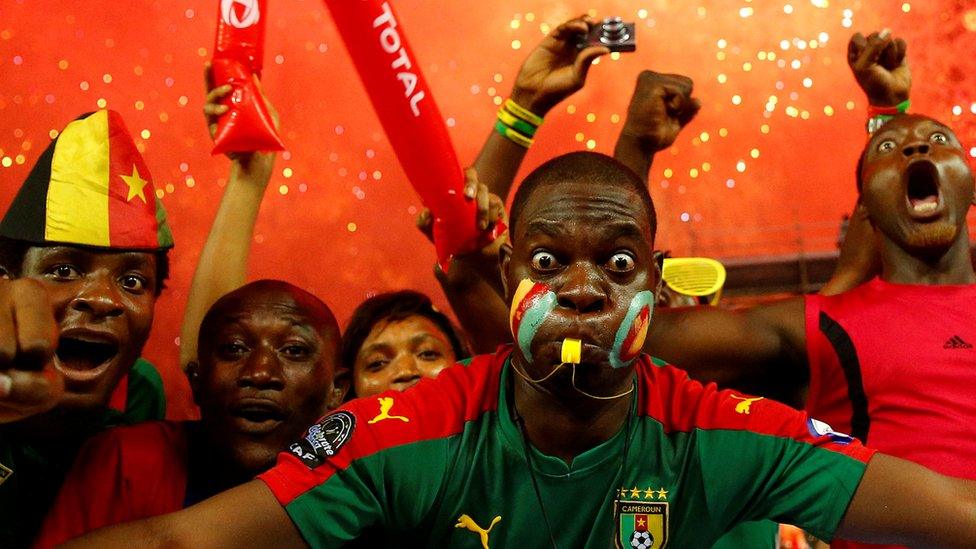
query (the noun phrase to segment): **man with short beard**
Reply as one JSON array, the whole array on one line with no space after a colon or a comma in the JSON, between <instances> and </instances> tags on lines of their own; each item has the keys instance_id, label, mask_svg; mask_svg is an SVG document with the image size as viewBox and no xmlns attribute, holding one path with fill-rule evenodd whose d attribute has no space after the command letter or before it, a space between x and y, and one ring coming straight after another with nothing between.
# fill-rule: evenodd
<instances>
[{"instance_id":1,"label":"man with short beard","mask_svg":"<svg viewBox=\"0 0 976 549\"><path fill-rule=\"evenodd\" d=\"M0 223L0 262L7 277L0 279L0 424L0 545L17 548L30 543L80 445L93 434L110 425L162 418L166 410L161 380L153 366L139 357L152 325L154 305L168 275L168 250L174 245L164 211L155 194L151 176L118 112L104 110L84 115L67 126L40 157Z\"/></svg>"},{"instance_id":2,"label":"man with short beard","mask_svg":"<svg viewBox=\"0 0 976 549\"><path fill-rule=\"evenodd\" d=\"M342 402L342 391L336 391L333 380L338 358L339 329L331 310L312 294L279 280L254 281L220 298L206 314L199 328L199 361L191 363L188 373L195 402L200 406L201 420L186 422L150 422L114 428L93 437L81 451L41 531L37 547L53 547L72 538L104 526L175 511L247 481L273 465L277 454L327 411Z\"/></svg>"}]
</instances>

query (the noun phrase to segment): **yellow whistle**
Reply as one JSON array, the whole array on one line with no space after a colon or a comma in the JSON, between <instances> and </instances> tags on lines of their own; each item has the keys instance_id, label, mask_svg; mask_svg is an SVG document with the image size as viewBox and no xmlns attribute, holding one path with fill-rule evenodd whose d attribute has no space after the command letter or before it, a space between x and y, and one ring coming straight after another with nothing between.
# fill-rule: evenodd
<instances>
[{"instance_id":1,"label":"yellow whistle","mask_svg":"<svg viewBox=\"0 0 976 549\"><path fill-rule=\"evenodd\" d=\"M561 361L565 364L579 364L581 360L581 340L577 339L567 338L562 342L561 353Z\"/></svg>"}]
</instances>

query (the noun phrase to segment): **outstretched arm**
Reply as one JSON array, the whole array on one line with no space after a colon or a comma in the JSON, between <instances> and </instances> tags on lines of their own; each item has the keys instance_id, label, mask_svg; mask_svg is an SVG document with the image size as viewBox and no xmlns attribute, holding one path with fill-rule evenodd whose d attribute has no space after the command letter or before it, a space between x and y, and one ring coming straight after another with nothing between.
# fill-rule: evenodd
<instances>
[{"instance_id":1,"label":"outstretched arm","mask_svg":"<svg viewBox=\"0 0 976 549\"><path fill-rule=\"evenodd\" d=\"M870 460L849 508L836 533L836 537L878 543L907 545L915 547L948 547L969 548L976 547L976 482L945 477L914 463L886 455L878 454Z\"/></svg>"},{"instance_id":2,"label":"outstretched arm","mask_svg":"<svg viewBox=\"0 0 976 549\"><path fill-rule=\"evenodd\" d=\"M181 330L180 363L184 370L189 363L197 359L198 332L201 321L212 304L225 294L243 285L246 281L248 260L256 219L265 190L271 176L275 157L274 153L255 153L246 155L232 155L228 182L206 241L201 251L190 289ZM230 85L214 88L209 64L206 69L208 95L204 111L212 137L216 128L216 119L229 108L218 101L232 90ZM277 122L277 116L270 102L266 102Z\"/></svg>"},{"instance_id":3,"label":"outstretched arm","mask_svg":"<svg viewBox=\"0 0 976 549\"><path fill-rule=\"evenodd\" d=\"M806 372L805 302L803 298L793 298L740 311L732 311L717 307L704 306L656 310L644 350L650 354L665 360L689 372L691 377L703 382L716 382L719 386L770 397L795 405L797 390L805 384Z\"/></svg>"},{"instance_id":4,"label":"outstretched arm","mask_svg":"<svg viewBox=\"0 0 976 549\"><path fill-rule=\"evenodd\" d=\"M304 542L295 526L264 482L254 480L178 512L98 530L63 546L68 548L75 547L123 548L132 547L161 548L195 548L241 547L264 548L305 547Z\"/></svg>"},{"instance_id":5,"label":"outstretched arm","mask_svg":"<svg viewBox=\"0 0 976 549\"><path fill-rule=\"evenodd\" d=\"M511 100L539 117L543 117L556 105L583 87L590 67L594 60L610 51L604 47L589 47L579 50L576 46L577 38L585 34L598 23L594 18L583 16L565 22L549 34L526 58L517 76L510 96ZM492 130L474 164L481 180L487 186L490 193L503 197L507 197L527 150L525 146L516 143Z\"/></svg>"}]
</instances>

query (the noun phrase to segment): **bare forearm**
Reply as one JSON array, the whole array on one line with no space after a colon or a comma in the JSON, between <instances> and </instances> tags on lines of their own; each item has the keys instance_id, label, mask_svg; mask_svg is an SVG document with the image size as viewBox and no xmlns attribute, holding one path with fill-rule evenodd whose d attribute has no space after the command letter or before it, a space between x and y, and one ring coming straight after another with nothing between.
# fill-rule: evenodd
<instances>
[{"instance_id":1,"label":"bare forearm","mask_svg":"<svg viewBox=\"0 0 976 549\"><path fill-rule=\"evenodd\" d=\"M296 527L266 485L261 480L254 480L175 513L101 529L68 543L63 547L124 548L213 548L232 547L267 548L301 547L305 545Z\"/></svg>"},{"instance_id":2,"label":"bare forearm","mask_svg":"<svg viewBox=\"0 0 976 549\"><path fill-rule=\"evenodd\" d=\"M976 548L976 482L945 477L914 463L878 453L871 461L836 534L836 537L874 543L900 544L916 547Z\"/></svg>"},{"instance_id":3,"label":"bare forearm","mask_svg":"<svg viewBox=\"0 0 976 549\"><path fill-rule=\"evenodd\" d=\"M250 176L235 161L232 165L230 177L209 234L200 254L190 289L181 332L181 365L185 368L187 363L196 359L198 330L204 315L211 305L223 295L243 285L246 281L247 265L255 223L267 184L267 178Z\"/></svg>"},{"instance_id":4,"label":"bare forearm","mask_svg":"<svg viewBox=\"0 0 976 549\"><path fill-rule=\"evenodd\" d=\"M860 205L856 204L840 249L837 265L831 278L824 286L819 293L823 295L835 295L849 290L866 282L880 273L880 256L873 228L867 218L866 212Z\"/></svg>"},{"instance_id":5,"label":"bare forearm","mask_svg":"<svg viewBox=\"0 0 976 549\"><path fill-rule=\"evenodd\" d=\"M791 299L746 311L731 311L706 306L656 310L645 347L645 351L687 370L691 377L703 382L716 382L721 386L772 396L788 388L799 384L805 362L802 351L805 347L804 324L804 300Z\"/></svg>"},{"instance_id":6,"label":"bare forearm","mask_svg":"<svg viewBox=\"0 0 976 549\"><path fill-rule=\"evenodd\" d=\"M640 138L622 132L617 141L614 152L614 158L622 163L632 170L646 182L649 177L649 173L652 165L655 152L647 147Z\"/></svg>"},{"instance_id":7,"label":"bare forearm","mask_svg":"<svg viewBox=\"0 0 976 549\"><path fill-rule=\"evenodd\" d=\"M461 266L454 264L450 276L439 272L437 277L456 317L471 341L473 353L477 354L494 352L498 346L511 340L508 324L508 307L502 295L501 288L493 284L486 277L490 271L486 270L473 271L467 266ZM496 279L500 280L496 267L494 271Z\"/></svg>"},{"instance_id":8,"label":"bare forearm","mask_svg":"<svg viewBox=\"0 0 976 549\"><path fill-rule=\"evenodd\" d=\"M522 162L527 152L527 149L503 137L496 131L492 130L478 156L474 164L481 182L485 184L491 193L505 198L511 189Z\"/></svg>"}]
</instances>

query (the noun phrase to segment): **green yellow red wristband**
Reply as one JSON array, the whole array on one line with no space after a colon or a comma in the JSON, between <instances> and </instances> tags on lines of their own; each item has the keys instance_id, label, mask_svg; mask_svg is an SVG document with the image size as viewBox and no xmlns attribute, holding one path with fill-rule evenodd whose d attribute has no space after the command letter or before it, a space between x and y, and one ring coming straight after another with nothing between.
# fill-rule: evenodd
<instances>
[{"instance_id":1,"label":"green yellow red wristband","mask_svg":"<svg viewBox=\"0 0 976 549\"><path fill-rule=\"evenodd\" d=\"M873 105L869 105L868 110L867 130L870 135L876 131L892 118L897 115L906 113L909 109L911 104L908 98L897 105L893 106L883 107Z\"/></svg>"}]
</instances>

